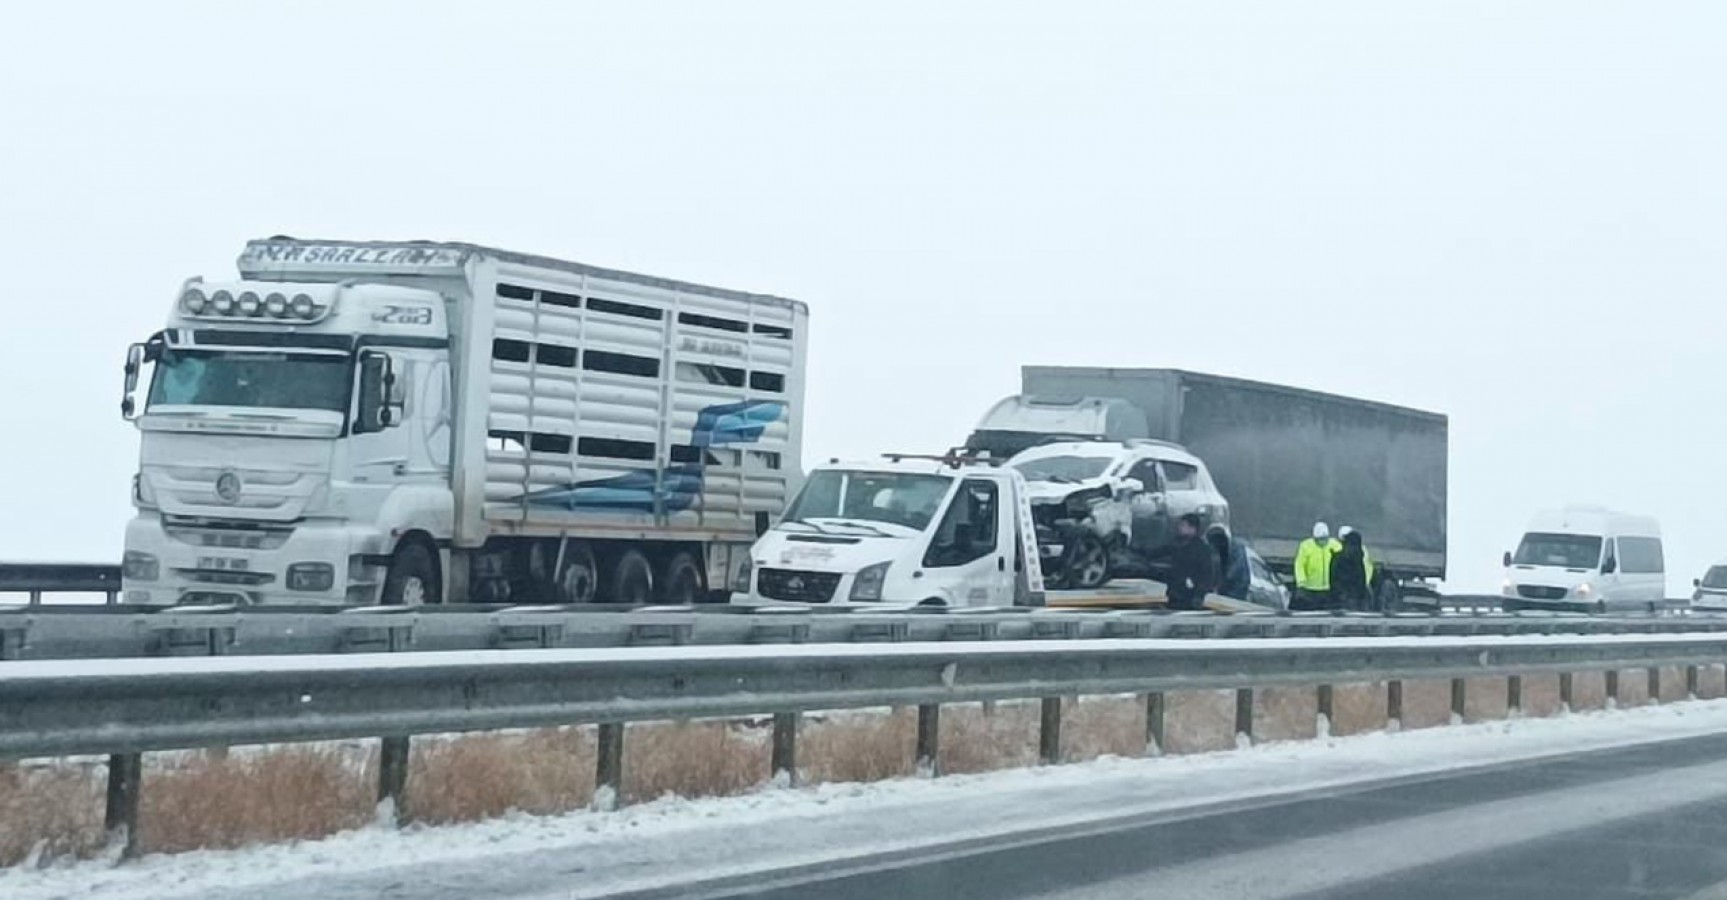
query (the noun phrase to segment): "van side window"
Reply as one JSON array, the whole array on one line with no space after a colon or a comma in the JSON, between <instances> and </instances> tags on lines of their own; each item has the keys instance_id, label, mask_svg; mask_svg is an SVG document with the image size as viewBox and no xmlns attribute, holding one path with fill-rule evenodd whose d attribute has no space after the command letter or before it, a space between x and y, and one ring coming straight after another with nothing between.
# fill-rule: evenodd
<instances>
[{"instance_id":1,"label":"van side window","mask_svg":"<svg viewBox=\"0 0 1727 900\"><path fill-rule=\"evenodd\" d=\"M961 485L936 531L924 560L924 566L932 568L954 567L975 561L995 551L998 541L998 488L993 481L967 478Z\"/></svg>"},{"instance_id":2,"label":"van side window","mask_svg":"<svg viewBox=\"0 0 1727 900\"><path fill-rule=\"evenodd\" d=\"M1645 574L1660 573L1664 571L1663 549L1659 539L1646 537L1621 537L1617 539L1620 571L1630 574Z\"/></svg>"}]
</instances>

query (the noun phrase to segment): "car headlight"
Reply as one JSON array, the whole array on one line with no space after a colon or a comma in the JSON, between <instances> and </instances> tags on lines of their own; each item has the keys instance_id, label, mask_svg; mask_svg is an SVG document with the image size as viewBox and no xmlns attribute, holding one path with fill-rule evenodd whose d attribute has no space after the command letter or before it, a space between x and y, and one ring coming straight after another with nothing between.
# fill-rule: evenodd
<instances>
[{"instance_id":1,"label":"car headlight","mask_svg":"<svg viewBox=\"0 0 1727 900\"><path fill-rule=\"evenodd\" d=\"M1515 585L1511 580L1507 579L1502 582L1502 594L1508 596L1515 595Z\"/></svg>"},{"instance_id":2,"label":"car headlight","mask_svg":"<svg viewBox=\"0 0 1727 900\"><path fill-rule=\"evenodd\" d=\"M752 561L746 557L733 575L731 586L732 591L738 593L748 593L751 589L753 566Z\"/></svg>"},{"instance_id":3,"label":"car headlight","mask_svg":"<svg viewBox=\"0 0 1727 900\"><path fill-rule=\"evenodd\" d=\"M863 568L855 576L850 594L850 600L867 601L879 601L882 597L882 591L886 575L891 565L891 561L874 564Z\"/></svg>"},{"instance_id":4,"label":"car headlight","mask_svg":"<svg viewBox=\"0 0 1727 900\"><path fill-rule=\"evenodd\" d=\"M125 551L122 564L122 574L124 579L135 581L156 581L159 577L160 568L158 559L155 555L136 551Z\"/></svg>"},{"instance_id":5,"label":"car headlight","mask_svg":"<svg viewBox=\"0 0 1727 900\"><path fill-rule=\"evenodd\" d=\"M1575 593L1580 597L1588 597L1592 595L1594 591L1593 585L1587 582L1579 585L1575 588Z\"/></svg>"}]
</instances>

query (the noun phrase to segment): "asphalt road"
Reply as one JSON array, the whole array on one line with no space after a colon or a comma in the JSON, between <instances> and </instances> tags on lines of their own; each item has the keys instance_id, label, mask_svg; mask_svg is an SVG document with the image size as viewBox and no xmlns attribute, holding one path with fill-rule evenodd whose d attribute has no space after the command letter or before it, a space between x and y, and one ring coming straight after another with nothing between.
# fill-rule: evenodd
<instances>
[{"instance_id":1,"label":"asphalt road","mask_svg":"<svg viewBox=\"0 0 1727 900\"><path fill-rule=\"evenodd\" d=\"M1315 793L1260 802L1249 801L985 843L865 861L812 873L787 873L775 882L681 890L677 896L836 900L895 898L1049 898L1063 900L1298 898L1305 900L1476 898L1591 900L1595 898L1727 898L1727 735L1715 735Z\"/></svg>"}]
</instances>

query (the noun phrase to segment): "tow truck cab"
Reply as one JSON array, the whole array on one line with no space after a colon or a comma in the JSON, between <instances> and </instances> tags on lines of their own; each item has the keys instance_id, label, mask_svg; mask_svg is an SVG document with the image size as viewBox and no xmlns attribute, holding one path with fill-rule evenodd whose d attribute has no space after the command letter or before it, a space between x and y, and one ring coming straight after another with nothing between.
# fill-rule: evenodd
<instances>
[{"instance_id":1,"label":"tow truck cab","mask_svg":"<svg viewBox=\"0 0 1727 900\"><path fill-rule=\"evenodd\" d=\"M732 602L746 605L867 604L958 606L1043 605L1044 588L1025 481L1017 470L951 457L891 457L879 462L844 463L836 461L814 468L783 517L752 547L750 571L737 583Z\"/></svg>"}]
</instances>

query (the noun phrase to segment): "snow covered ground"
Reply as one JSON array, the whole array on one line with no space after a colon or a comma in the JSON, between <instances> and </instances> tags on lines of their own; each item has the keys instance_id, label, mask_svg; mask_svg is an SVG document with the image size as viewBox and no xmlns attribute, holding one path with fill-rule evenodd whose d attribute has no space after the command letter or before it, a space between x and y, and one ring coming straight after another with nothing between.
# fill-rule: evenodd
<instances>
[{"instance_id":1,"label":"snow covered ground","mask_svg":"<svg viewBox=\"0 0 1727 900\"><path fill-rule=\"evenodd\" d=\"M613 812L540 817L517 816L484 823L403 830L375 827L303 844L151 857L122 865L93 861L0 872L0 895L10 900L121 898L128 900L347 900L351 898L580 898L927 846L964 838L1000 837L1033 828L1062 827L1194 806L1727 731L1727 701L1696 701L1656 707L1271 745L1213 754L1155 759L1105 759L1083 764L937 779L767 790L751 796L695 801L669 799Z\"/></svg>"}]
</instances>

